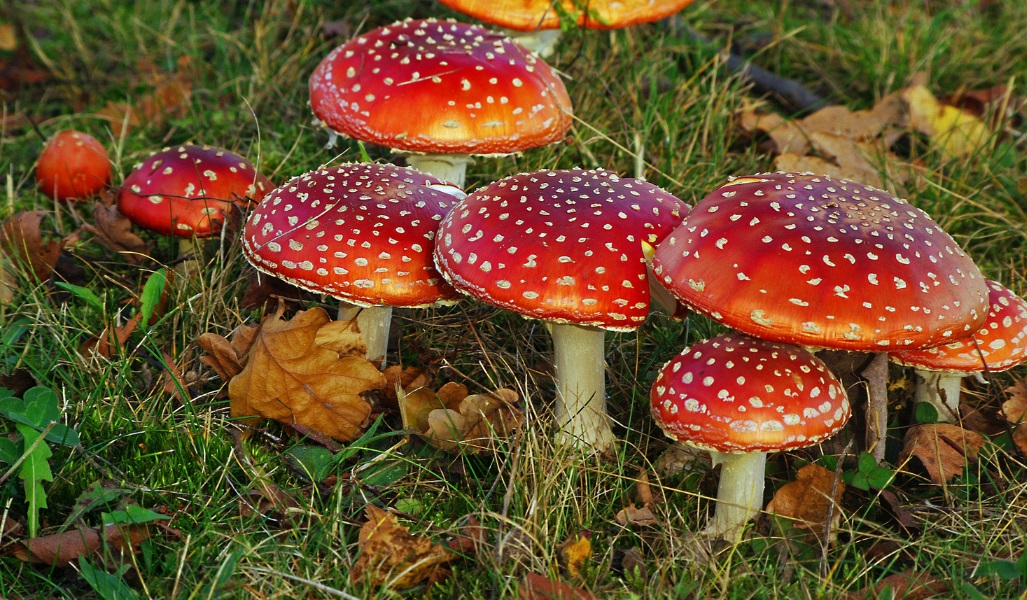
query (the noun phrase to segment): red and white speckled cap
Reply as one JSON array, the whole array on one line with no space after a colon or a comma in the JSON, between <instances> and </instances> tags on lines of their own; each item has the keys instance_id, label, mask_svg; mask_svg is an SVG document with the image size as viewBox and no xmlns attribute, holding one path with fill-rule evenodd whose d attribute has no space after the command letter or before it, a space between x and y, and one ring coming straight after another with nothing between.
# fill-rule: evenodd
<instances>
[{"instance_id":1,"label":"red and white speckled cap","mask_svg":"<svg viewBox=\"0 0 1027 600\"><path fill-rule=\"evenodd\" d=\"M809 174L774 173L734 179L699 202L682 224L657 248L653 272L684 304L730 327L761 338L809 346L869 351L927 347L966 337L981 327L988 312L987 287L979 269L946 232L921 210L888 193L856 182Z\"/></svg>"},{"instance_id":2,"label":"red and white speckled cap","mask_svg":"<svg viewBox=\"0 0 1027 600\"><path fill-rule=\"evenodd\" d=\"M250 200L259 201L274 186L247 159L227 150L207 146L184 145L155 152L134 169L126 178L119 192L118 209L136 225L164 235L183 237L208 237L219 232L227 213L233 205L243 208Z\"/></svg>"},{"instance_id":3,"label":"red and white speckled cap","mask_svg":"<svg viewBox=\"0 0 1027 600\"><path fill-rule=\"evenodd\" d=\"M368 32L336 48L316 68L309 81L311 104L314 114L332 129L350 137L404 151L432 153L508 154L560 141L572 123L571 103L563 83L543 61L506 37L476 25L428 19L404 21Z\"/></svg>"},{"instance_id":4,"label":"red and white speckled cap","mask_svg":"<svg viewBox=\"0 0 1027 600\"><path fill-rule=\"evenodd\" d=\"M559 170L522 174L502 179L472 193L451 211L440 227L435 259L440 271L458 290L484 301L535 318L622 330L635 329L649 312L649 291L642 243L655 244L664 238L689 210L688 205L654 185L601 170Z\"/></svg>"},{"instance_id":5,"label":"red and white speckled cap","mask_svg":"<svg viewBox=\"0 0 1027 600\"><path fill-rule=\"evenodd\" d=\"M560 0L556 9L553 0L438 0L442 4L490 24L521 31L533 31L539 29L554 29L561 26L561 15L568 15L575 19L579 26L594 29L614 29L659 20L674 14L694 0L591 0L584 2L577 0Z\"/></svg>"},{"instance_id":6,"label":"red and white speckled cap","mask_svg":"<svg viewBox=\"0 0 1027 600\"><path fill-rule=\"evenodd\" d=\"M757 339L739 334L727 334L700 342L684 350L662 368L651 389L651 406L655 421L669 437L704 449L732 453L761 452L792 449L813 445L829 437L844 426L851 413L843 385L821 360L800 347Z\"/></svg>"},{"instance_id":7,"label":"red and white speckled cap","mask_svg":"<svg viewBox=\"0 0 1027 600\"><path fill-rule=\"evenodd\" d=\"M259 270L301 288L339 298L360 306L383 305L410 307L426 306L455 299L459 295L438 275L431 258L438 223L459 198L441 190L453 186L410 168L368 163L356 163L321 169L301 175L271 192L250 215L243 232L243 254Z\"/></svg>"},{"instance_id":8,"label":"red and white speckled cap","mask_svg":"<svg viewBox=\"0 0 1027 600\"><path fill-rule=\"evenodd\" d=\"M890 358L901 364L927 370L966 373L1007 370L1027 361L1027 302L999 283L988 280L990 308L986 322L978 331L968 338L946 345L923 349L890 353Z\"/></svg>"}]
</instances>

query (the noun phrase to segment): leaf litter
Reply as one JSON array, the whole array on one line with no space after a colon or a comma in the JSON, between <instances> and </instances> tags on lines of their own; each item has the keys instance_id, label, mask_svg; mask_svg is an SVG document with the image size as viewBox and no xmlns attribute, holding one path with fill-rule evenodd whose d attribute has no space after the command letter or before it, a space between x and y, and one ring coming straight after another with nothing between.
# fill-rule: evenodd
<instances>
[{"instance_id":1,"label":"leaf litter","mask_svg":"<svg viewBox=\"0 0 1027 600\"><path fill-rule=\"evenodd\" d=\"M368 504L365 510L366 520L360 530L358 540L359 554L350 573L351 580L355 582L366 582L377 587L383 586L395 589L407 589L426 581L440 581L447 573L443 566L458 556L444 545L436 543L425 537L411 534L408 528L398 523L394 514L376 506Z\"/></svg>"}]
</instances>

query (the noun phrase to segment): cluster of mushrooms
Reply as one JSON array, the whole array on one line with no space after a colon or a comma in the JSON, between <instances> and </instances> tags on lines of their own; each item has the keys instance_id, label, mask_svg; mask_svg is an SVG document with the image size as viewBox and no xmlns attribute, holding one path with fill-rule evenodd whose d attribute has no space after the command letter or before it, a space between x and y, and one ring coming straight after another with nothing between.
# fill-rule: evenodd
<instances>
[{"instance_id":1,"label":"cluster of mushrooms","mask_svg":"<svg viewBox=\"0 0 1027 600\"><path fill-rule=\"evenodd\" d=\"M692 207L656 186L604 170L549 170L513 175L464 194L464 171L471 156L511 154L562 140L573 120L570 100L561 80L537 54L483 27L450 21L407 20L358 36L329 53L310 78L310 101L315 116L335 133L402 152L409 167L364 162L317 168L275 189L245 159L222 150L183 145L152 156L125 181L119 207L135 223L182 237L217 233L228 203L258 202L244 224L243 253L256 270L301 288L340 299L339 318L356 320L367 341L367 358L384 360L392 307L414 308L453 303L463 295L545 322L553 337L558 441L603 453L616 442L606 410L604 332L635 330L647 317L653 300L675 313L677 303L737 331L693 344L664 366L651 388L653 418L670 438L710 451L722 468L716 512L705 531L735 537L761 507L766 452L816 445L843 427L851 413L845 384L813 352L824 349L869 353L926 371L916 398L936 405L942 419L952 419L957 408L960 375L1007 369L1027 359L1027 302L984 276L950 236L924 212L889 193L851 181L804 173L771 173L734 178ZM886 423L880 404L871 404L867 421L881 433Z\"/></svg>"}]
</instances>

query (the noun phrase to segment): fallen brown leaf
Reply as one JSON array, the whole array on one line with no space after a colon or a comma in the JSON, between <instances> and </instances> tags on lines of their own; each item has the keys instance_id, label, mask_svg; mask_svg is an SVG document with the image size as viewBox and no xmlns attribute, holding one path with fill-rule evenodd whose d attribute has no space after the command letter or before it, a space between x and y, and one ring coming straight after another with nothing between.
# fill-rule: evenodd
<instances>
[{"instance_id":1,"label":"fallen brown leaf","mask_svg":"<svg viewBox=\"0 0 1027 600\"><path fill-rule=\"evenodd\" d=\"M635 577L639 580L644 581L648 578L648 570L641 551L636 545L623 552L620 558L620 570L624 573Z\"/></svg>"},{"instance_id":2,"label":"fallen brown leaf","mask_svg":"<svg viewBox=\"0 0 1027 600\"><path fill-rule=\"evenodd\" d=\"M375 586L383 586L394 589L408 589L430 578L446 563L457 557L446 548L424 537L411 535L407 527L398 524L393 514L373 505L368 505L365 510L367 519L361 528L358 539L359 555L350 573L351 581L365 581Z\"/></svg>"},{"instance_id":3,"label":"fallen brown leaf","mask_svg":"<svg viewBox=\"0 0 1027 600\"><path fill-rule=\"evenodd\" d=\"M94 353L105 358L111 358L120 348L124 348L129 338L139 324L139 316L137 313L120 325L106 327L97 335L84 341L80 346L79 351L82 356L88 357Z\"/></svg>"},{"instance_id":4,"label":"fallen brown leaf","mask_svg":"<svg viewBox=\"0 0 1027 600\"><path fill-rule=\"evenodd\" d=\"M1027 427L1022 424L1015 428L1012 435L1012 440L1022 456L1027 456Z\"/></svg>"},{"instance_id":5,"label":"fallen brown leaf","mask_svg":"<svg viewBox=\"0 0 1027 600\"><path fill-rule=\"evenodd\" d=\"M904 571L887 576L872 587L868 587L854 593L847 594L848 600L854 600L862 598L873 600L884 598L892 598L906 600L923 600L944 594L950 590L950 585L945 581L933 575L917 572L913 568L909 568Z\"/></svg>"},{"instance_id":6,"label":"fallen brown leaf","mask_svg":"<svg viewBox=\"0 0 1027 600\"><path fill-rule=\"evenodd\" d=\"M352 356L340 357L337 352L316 344L318 330L331 322L326 312L319 308L298 312L291 320L284 320L282 306L279 311L263 320L241 372L230 380L229 387L232 417L260 416L288 423L298 423L340 441L349 441L358 437L365 427L371 411L371 404L364 398L363 393L384 387L385 379L374 365L362 357Z\"/></svg>"},{"instance_id":7,"label":"fallen brown leaf","mask_svg":"<svg viewBox=\"0 0 1027 600\"><path fill-rule=\"evenodd\" d=\"M162 385L164 393L172 395L182 403L188 402L192 399L188 396L188 386L172 356L166 352L162 352L166 367L161 376Z\"/></svg>"},{"instance_id":8,"label":"fallen brown leaf","mask_svg":"<svg viewBox=\"0 0 1027 600\"><path fill-rule=\"evenodd\" d=\"M811 464L803 467L796 473L796 480L786 484L779 489L766 507L767 512L792 520L794 528L807 530L815 536L822 539L828 528L828 518L830 513L832 527L838 525L841 515L840 501L845 489L845 484L839 481L835 488L835 473L819 465Z\"/></svg>"},{"instance_id":9,"label":"fallen brown leaf","mask_svg":"<svg viewBox=\"0 0 1027 600\"><path fill-rule=\"evenodd\" d=\"M900 464L905 463L911 456L919 459L928 473L932 482L939 485L963 473L967 459L975 459L978 451L986 440L984 436L951 424L926 424L910 428L906 433L899 459Z\"/></svg>"},{"instance_id":10,"label":"fallen brown leaf","mask_svg":"<svg viewBox=\"0 0 1027 600\"><path fill-rule=\"evenodd\" d=\"M7 291L0 296L0 301L8 302L13 296L13 292L18 286L18 267L23 265L29 267L38 281L45 281L50 278L63 247L63 241L46 241L41 230L42 219L49 213L45 211L23 211L13 214L0 225L0 286Z\"/></svg>"},{"instance_id":11,"label":"fallen brown leaf","mask_svg":"<svg viewBox=\"0 0 1027 600\"><path fill-rule=\"evenodd\" d=\"M480 523L474 515L467 517L465 524L460 527L456 536L451 540L446 543L446 547L451 551L464 554L477 554L486 547L487 539L487 533L484 527Z\"/></svg>"},{"instance_id":12,"label":"fallen brown leaf","mask_svg":"<svg viewBox=\"0 0 1027 600\"><path fill-rule=\"evenodd\" d=\"M598 597L583 589L571 586L565 583L553 580L543 575L529 572L524 576L518 589L519 600L598 600Z\"/></svg>"},{"instance_id":13,"label":"fallen brown leaf","mask_svg":"<svg viewBox=\"0 0 1027 600\"><path fill-rule=\"evenodd\" d=\"M658 520L648 505L637 507L633 502L615 515L616 522L623 526L631 525L646 526L652 526L657 524Z\"/></svg>"},{"instance_id":14,"label":"fallen brown leaf","mask_svg":"<svg viewBox=\"0 0 1027 600\"><path fill-rule=\"evenodd\" d=\"M903 90L902 95L909 108L909 124L911 128L918 130L928 136L929 140L948 158L957 158L969 155L979 150L987 143L990 133L988 127L978 118L953 106L940 103L925 85L915 85Z\"/></svg>"},{"instance_id":15,"label":"fallen brown leaf","mask_svg":"<svg viewBox=\"0 0 1027 600\"><path fill-rule=\"evenodd\" d=\"M568 538L557 547L558 558L561 566L564 568L567 574L574 578L580 578L582 569L586 561L591 557L592 551L591 541L592 533L587 530L582 530Z\"/></svg>"},{"instance_id":16,"label":"fallen brown leaf","mask_svg":"<svg viewBox=\"0 0 1027 600\"><path fill-rule=\"evenodd\" d=\"M1007 422L1015 424L1026 420L1027 414L1027 378L1024 378L1005 390L1007 398L1002 405L1002 414Z\"/></svg>"},{"instance_id":17,"label":"fallen brown leaf","mask_svg":"<svg viewBox=\"0 0 1027 600\"><path fill-rule=\"evenodd\" d=\"M383 374L386 378L386 385L381 404L391 409L398 410L398 390L407 393L411 393L420 388L430 386L434 379L430 371L419 367L402 367L398 365L392 365L384 369Z\"/></svg>"},{"instance_id":18,"label":"fallen brown leaf","mask_svg":"<svg viewBox=\"0 0 1027 600\"><path fill-rule=\"evenodd\" d=\"M364 339L355 320L345 321L332 321L319 328L315 337L315 343L319 346L335 352L341 357L346 356L355 356L362 357L366 355L367 349Z\"/></svg>"},{"instance_id":19,"label":"fallen brown leaf","mask_svg":"<svg viewBox=\"0 0 1027 600\"><path fill-rule=\"evenodd\" d=\"M193 73L189 57L184 56L179 59L176 73L168 74L151 66L145 78L152 87L151 91L137 98L134 103L111 101L98 112L99 116L109 121L113 134L119 137L140 126L162 127L168 119L184 117L187 113L191 96Z\"/></svg>"},{"instance_id":20,"label":"fallen brown leaf","mask_svg":"<svg viewBox=\"0 0 1027 600\"><path fill-rule=\"evenodd\" d=\"M12 555L23 561L58 567L66 567L79 558L100 553L105 542L119 552L136 552L140 543L151 537L157 526L146 524L138 525L107 525L102 528L82 528L72 531L39 537L16 543L11 551Z\"/></svg>"},{"instance_id":21,"label":"fallen brown leaf","mask_svg":"<svg viewBox=\"0 0 1027 600\"><path fill-rule=\"evenodd\" d=\"M518 399L517 392L504 388L488 394L477 394L458 397L467 388L452 386L448 388L444 385L437 394L426 388L413 392L414 401L422 403L414 412L417 416L412 424L414 429L429 445L450 452L465 450L481 452L494 448L495 440L509 438L524 421L524 415L515 405ZM405 396L401 402L405 404L410 396ZM425 416L424 408L430 408ZM442 408L431 408L441 404Z\"/></svg>"},{"instance_id":22,"label":"fallen brown leaf","mask_svg":"<svg viewBox=\"0 0 1027 600\"><path fill-rule=\"evenodd\" d=\"M93 235L98 243L104 247L120 254L128 261L134 263L140 263L149 253L149 246L144 240L134 233L131 222L118 209L116 205L112 204L97 203L94 210L93 223L84 225L84 230Z\"/></svg>"}]
</instances>

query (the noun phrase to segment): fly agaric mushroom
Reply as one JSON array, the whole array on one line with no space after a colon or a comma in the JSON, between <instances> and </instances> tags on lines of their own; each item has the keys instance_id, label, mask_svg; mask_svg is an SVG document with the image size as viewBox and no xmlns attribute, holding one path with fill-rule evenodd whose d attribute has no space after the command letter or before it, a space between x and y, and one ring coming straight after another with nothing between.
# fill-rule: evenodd
<instances>
[{"instance_id":1,"label":"fly agaric mushroom","mask_svg":"<svg viewBox=\"0 0 1027 600\"><path fill-rule=\"evenodd\" d=\"M918 378L915 393L915 402L926 402L936 407L940 422L951 422L958 414L961 378L986 371L998 372L1010 369L1027 360L1027 302L999 283L988 280L990 308L985 324L971 336L950 344L929 348L890 353L890 358L899 364L915 367Z\"/></svg>"},{"instance_id":2,"label":"fly agaric mushroom","mask_svg":"<svg viewBox=\"0 0 1027 600\"><path fill-rule=\"evenodd\" d=\"M518 0L439 0L441 4L489 24L525 34L514 38L518 42L543 57L550 55L559 37L563 21L574 21L578 26L590 29L607 30L622 28L663 19L676 13L694 0L591 0L584 2L577 0Z\"/></svg>"},{"instance_id":3,"label":"fly agaric mushroom","mask_svg":"<svg viewBox=\"0 0 1027 600\"><path fill-rule=\"evenodd\" d=\"M543 61L507 38L476 25L430 19L405 21L368 32L336 48L321 62L310 77L310 100L314 115L336 133L408 153L408 165L462 187L469 155L497 155L514 153L560 141L572 123L571 104L563 83Z\"/></svg>"},{"instance_id":4,"label":"fly agaric mushroom","mask_svg":"<svg viewBox=\"0 0 1027 600\"><path fill-rule=\"evenodd\" d=\"M435 256L439 270L457 290L488 303L549 322L553 338L556 387L556 418L561 430L557 441L575 443L602 452L615 441L605 407L604 330L629 331L639 326L649 312L650 297L643 243L655 245L687 214L689 206L654 185L601 170L563 170L520 174L497 181L468 195L450 213L440 226Z\"/></svg>"},{"instance_id":5,"label":"fly agaric mushroom","mask_svg":"<svg viewBox=\"0 0 1027 600\"><path fill-rule=\"evenodd\" d=\"M653 264L656 277L686 306L737 330L764 339L812 347L878 353L873 363L884 366L884 375L871 389L886 390L887 351L933 346L967 336L981 327L987 314L987 286L978 268L947 233L924 212L884 191L847 180L809 174L773 173L736 178L701 200L682 223L657 249ZM887 407L886 391L870 394L868 446L882 460Z\"/></svg>"},{"instance_id":6,"label":"fly agaric mushroom","mask_svg":"<svg viewBox=\"0 0 1027 600\"><path fill-rule=\"evenodd\" d=\"M704 531L708 535L739 540L744 524L762 508L766 452L803 448L819 443L843 427L850 415L850 408L843 385L820 359L798 346L771 342L739 334L716 336L685 349L662 368L652 386L650 398L654 419L667 436L677 441L710 451L714 465L722 464L715 513Z\"/></svg>"},{"instance_id":7,"label":"fly agaric mushroom","mask_svg":"<svg viewBox=\"0 0 1027 600\"><path fill-rule=\"evenodd\" d=\"M392 307L423 307L454 302L458 295L440 276L433 265L432 253L438 222L464 194L443 181L408 168L368 163L353 163L306 173L273 190L254 210L245 224L243 235L243 254L257 270L304 289L343 300L340 319L355 318L367 345L367 358L372 360L385 357Z\"/></svg>"},{"instance_id":8,"label":"fly agaric mushroom","mask_svg":"<svg viewBox=\"0 0 1027 600\"><path fill-rule=\"evenodd\" d=\"M219 233L230 210L244 208L250 201L259 201L273 186L247 159L227 150L206 146L184 145L155 152L133 170L125 180L119 193L118 209L137 226L163 235L181 238L179 254L188 254L192 249L190 239L210 237Z\"/></svg>"},{"instance_id":9,"label":"fly agaric mushroom","mask_svg":"<svg viewBox=\"0 0 1027 600\"><path fill-rule=\"evenodd\" d=\"M39 189L44 193L60 201L64 201L89 197L101 191L111 179L111 167L107 151L100 142L88 134L72 130L66 130L57 133L47 142L37 161L36 176Z\"/></svg>"}]
</instances>

